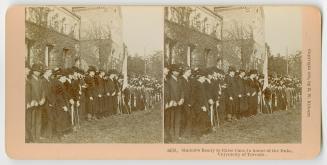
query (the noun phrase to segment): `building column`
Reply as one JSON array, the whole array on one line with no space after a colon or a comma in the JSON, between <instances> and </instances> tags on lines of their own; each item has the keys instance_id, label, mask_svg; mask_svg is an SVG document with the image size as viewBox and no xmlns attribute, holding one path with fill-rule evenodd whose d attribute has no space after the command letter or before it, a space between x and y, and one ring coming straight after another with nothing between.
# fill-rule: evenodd
<instances>
[{"instance_id":1,"label":"building column","mask_svg":"<svg viewBox=\"0 0 327 165\"><path fill-rule=\"evenodd\" d=\"M168 45L169 45L169 64L174 64L175 62L175 58L174 60L175 54L175 53L174 49L173 49L176 43L177 42L171 41L170 41Z\"/></svg>"},{"instance_id":2,"label":"building column","mask_svg":"<svg viewBox=\"0 0 327 165\"><path fill-rule=\"evenodd\" d=\"M192 67L193 59L193 54L192 53L195 48L195 46L194 45L191 45L187 46L187 66Z\"/></svg>"}]
</instances>

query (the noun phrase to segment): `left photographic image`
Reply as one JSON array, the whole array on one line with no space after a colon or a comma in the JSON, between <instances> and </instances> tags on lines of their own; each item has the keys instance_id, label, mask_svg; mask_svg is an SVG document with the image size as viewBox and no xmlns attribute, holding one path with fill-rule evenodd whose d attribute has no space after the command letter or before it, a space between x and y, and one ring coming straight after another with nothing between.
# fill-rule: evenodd
<instances>
[{"instance_id":1,"label":"left photographic image","mask_svg":"<svg viewBox=\"0 0 327 165\"><path fill-rule=\"evenodd\" d=\"M163 7L120 6L34 6L25 8L25 101L26 105L25 116L25 143L163 143L162 89L163 47Z\"/></svg>"}]
</instances>

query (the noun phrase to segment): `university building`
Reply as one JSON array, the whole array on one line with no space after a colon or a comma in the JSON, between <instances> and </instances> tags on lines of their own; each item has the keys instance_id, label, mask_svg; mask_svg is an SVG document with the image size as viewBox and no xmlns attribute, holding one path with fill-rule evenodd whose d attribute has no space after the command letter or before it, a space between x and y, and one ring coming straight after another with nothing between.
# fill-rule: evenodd
<instances>
[{"instance_id":1,"label":"university building","mask_svg":"<svg viewBox=\"0 0 327 165\"><path fill-rule=\"evenodd\" d=\"M46 67L50 68L61 67L63 68L70 67L74 64L75 57L77 56L77 49L79 44L80 34L80 17L72 12L65 8L59 7L36 7L34 8L26 8L25 13L25 43L26 51L25 60L27 65L31 65L35 63L43 63Z\"/></svg>"},{"instance_id":2,"label":"university building","mask_svg":"<svg viewBox=\"0 0 327 165\"><path fill-rule=\"evenodd\" d=\"M193 67L209 67L216 64L216 58L223 58L223 69L227 70L230 64L238 69L256 69L261 70L264 62L265 47L264 24L264 12L262 6L231 6L215 7L211 6L205 7L165 7L165 36L164 41L165 47L164 51L165 57L165 64L179 63Z\"/></svg>"},{"instance_id":3,"label":"university building","mask_svg":"<svg viewBox=\"0 0 327 165\"><path fill-rule=\"evenodd\" d=\"M116 69L120 70L121 68L124 51L124 48L122 36L122 16L120 7L116 6L104 7L94 7L34 7L26 8L26 52L26 64L31 66L33 63L40 62L49 68L61 67L64 68L70 67L74 65L86 70L90 64L102 70Z\"/></svg>"},{"instance_id":4,"label":"university building","mask_svg":"<svg viewBox=\"0 0 327 165\"><path fill-rule=\"evenodd\" d=\"M215 65L216 59L222 55L222 21L222 17L205 7L188 7L165 7L165 13L164 32L165 30L164 46L165 64L172 64L177 63L187 65L191 67L207 67Z\"/></svg>"}]
</instances>

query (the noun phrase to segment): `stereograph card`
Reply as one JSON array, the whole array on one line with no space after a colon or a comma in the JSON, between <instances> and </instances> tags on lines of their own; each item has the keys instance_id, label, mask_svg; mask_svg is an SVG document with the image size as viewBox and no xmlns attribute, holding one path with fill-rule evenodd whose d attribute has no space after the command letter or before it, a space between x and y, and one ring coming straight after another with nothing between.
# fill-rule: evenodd
<instances>
[{"instance_id":1,"label":"stereograph card","mask_svg":"<svg viewBox=\"0 0 327 165\"><path fill-rule=\"evenodd\" d=\"M8 9L6 17L6 152L11 159L200 159L223 160L284 159L313 159L320 154L321 138L321 16L319 8L313 6L203 5L191 6L186 4L177 6L121 6L117 5L63 6L13 6Z\"/></svg>"}]
</instances>

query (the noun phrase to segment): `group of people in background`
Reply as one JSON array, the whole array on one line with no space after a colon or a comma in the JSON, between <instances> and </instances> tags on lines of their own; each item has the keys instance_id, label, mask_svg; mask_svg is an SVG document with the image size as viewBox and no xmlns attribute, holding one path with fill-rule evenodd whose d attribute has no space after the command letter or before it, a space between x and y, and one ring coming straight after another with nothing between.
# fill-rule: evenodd
<instances>
[{"instance_id":1,"label":"group of people in background","mask_svg":"<svg viewBox=\"0 0 327 165\"><path fill-rule=\"evenodd\" d=\"M231 65L227 72L221 69L222 59L217 59L217 66L206 68L191 68L187 66L176 64L165 66L164 71L164 114L165 142L175 142L184 138L200 138L222 126L227 122L234 122L242 119L256 116L258 114L270 114L276 111L284 110L288 110L295 106L301 100L301 84L300 80L286 76L269 76L267 85L265 85L264 75L259 74L257 70L252 70L246 71L242 69L237 70Z\"/></svg>"},{"instance_id":2,"label":"group of people in background","mask_svg":"<svg viewBox=\"0 0 327 165\"><path fill-rule=\"evenodd\" d=\"M32 67L26 67L25 80L26 117L25 120L26 142L36 142L43 138L54 139L52 138L60 139L66 134L72 131L76 131L80 127L80 122L97 120L118 114L130 114L136 111L149 110L157 103L161 101L161 85L158 80L148 76L133 75L128 79L128 83L125 82L124 76L114 69L108 71L98 70L93 66L89 66L87 72L76 67L61 69L63 68L47 69L41 64L33 64Z\"/></svg>"}]
</instances>

